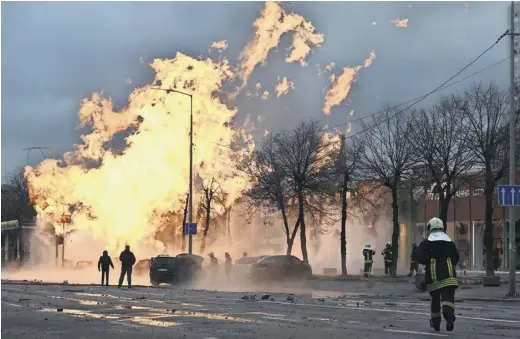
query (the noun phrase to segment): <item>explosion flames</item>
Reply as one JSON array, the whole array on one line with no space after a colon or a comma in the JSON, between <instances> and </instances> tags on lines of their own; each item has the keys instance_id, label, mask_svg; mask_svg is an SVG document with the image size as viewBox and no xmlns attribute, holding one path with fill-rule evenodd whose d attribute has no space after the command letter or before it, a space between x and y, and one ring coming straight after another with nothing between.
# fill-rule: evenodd
<instances>
[{"instance_id":1,"label":"explosion flames","mask_svg":"<svg viewBox=\"0 0 520 339\"><path fill-rule=\"evenodd\" d=\"M222 93L224 84L238 78L244 88L256 66L266 62L269 52L279 46L281 35L292 33L292 43L286 62L299 62L303 67L312 48L324 43L323 35L315 32L314 26L298 14L288 13L277 2L267 2L259 18L255 21L253 38L245 47L240 56L240 64L235 70L226 59L198 59L179 53L172 59L156 59L150 65L156 73L153 83L134 90L128 98L128 106L115 110L112 100L97 92L82 101L78 114L81 130L88 130L81 137L82 143L64 155L64 161L48 159L34 167L26 167L25 174L29 184L31 198L41 218L54 217L54 221L71 206L72 223L68 226L75 230L89 230L94 238L106 240L108 250L114 250L126 242L134 244L150 240L165 222L162 215L183 210L189 181L189 150L190 94L193 101L194 143L194 185L202 179L216 178L227 195L227 204L231 205L238 197L247 184L234 170L234 160L252 149L253 143L249 141L243 149L224 147L240 140L250 141L250 135L231 124L238 110L227 105L217 93ZM344 69L327 94L325 108L326 113L346 98L356 74L362 67L369 67L375 56L373 52L363 65ZM295 87L292 82L284 78L275 88L277 98ZM123 151L111 147L113 139L123 134L127 135ZM223 50L229 45L225 39L211 44L214 49ZM258 84L257 90L264 100L273 97ZM189 95L153 88L176 89ZM194 190L194 204L200 199ZM61 232L61 227L56 227L57 233Z\"/></svg>"},{"instance_id":2,"label":"explosion flames","mask_svg":"<svg viewBox=\"0 0 520 339\"><path fill-rule=\"evenodd\" d=\"M45 201L49 206L44 212L61 212L60 204L73 205L79 202L88 208L73 211L73 226L78 229L90 229L97 238L105 239L114 246L117 241L136 242L150 237L156 230L160 221L153 216L182 209L181 199L186 195L189 171L188 167L190 98L181 94L151 89L156 85L166 88L174 88L193 95L194 143L194 164L199 177L217 177L221 186L229 195L228 199L231 203L245 184L232 173L232 150L218 146L214 142L229 144L239 136L240 131L234 131L229 123L237 111L226 107L213 93L220 91L223 83L234 75L228 63L224 61L217 63L209 59L199 61L180 53L172 60L157 59L150 65L156 72L153 84L137 89L130 95L128 106L119 111L115 111L111 100L101 98L100 94L94 93L91 98L84 99L79 112L80 126L92 128L90 132L81 137L85 144L75 146L75 150L65 155L65 165L50 159L44 161L35 168L26 167L26 176L30 185L31 198L40 205ZM116 134L132 127L136 130L126 138L126 147L122 154L118 155L106 145ZM89 161L98 162L99 166L89 169L84 165Z\"/></svg>"}]
</instances>

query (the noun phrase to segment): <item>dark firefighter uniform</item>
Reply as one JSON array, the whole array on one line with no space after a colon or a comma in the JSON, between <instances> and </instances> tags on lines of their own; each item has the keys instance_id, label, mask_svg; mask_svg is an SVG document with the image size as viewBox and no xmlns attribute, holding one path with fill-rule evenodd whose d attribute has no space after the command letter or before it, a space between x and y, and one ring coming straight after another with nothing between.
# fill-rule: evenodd
<instances>
[{"instance_id":1,"label":"dark firefighter uniform","mask_svg":"<svg viewBox=\"0 0 520 339\"><path fill-rule=\"evenodd\" d=\"M383 255L384 259L385 275L389 275L390 274L390 270L392 263L392 251L391 244L388 242L386 245L385 249L383 250L381 254Z\"/></svg>"},{"instance_id":2,"label":"dark firefighter uniform","mask_svg":"<svg viewBox=\"0 0 520 339\"><path fill-rule=\"evenodd\" d=\"M414 243L412 246L411 257L410 266L410 270L408 276L411 277L412 277L415 270L417 276L418 273L419 274L418 264L417 257L417 245Z\"/></svg>"},{"instance_id":3,"label":"dark firefighter uniform","mask_svg":"<svg viewBox=\"0 0 520 339\"><path fill-rule=\"evenodd\" d=\"M106 282L106 286L110 285L109 284L109 270L111 266L114 270L114 266L110 256L108 255L108 251L104 250L103 255L99 258L98 265L98 271L101 271L102 275L101 281L101 285L104 285L105 283ZM106 277L106 281L105 280Z\"/></svg>"},{"instance_id":4,"label":"dark firefighter uniform","mask_svg":"<svg viewBox=\"0 0 520 339\"><path fill-rule=\"evenodd\" d=\"M456 266L459 260L459 253L454 243L444 231L444 226L442 221L438 218L432 218L429 222L427 226L429 234L428 238L422 241L419 246L417 252L417 258L419 263L426 266L425 273L425 280L427 285L427 289L431 296L431 314L430 325L436 331L440 331L441 317L441 307L442 309L442 315L446 321L446 330L451 332L454 328L455 314L455 291L458 286L458 281L456 275Z\"/></svg>"},{"instance_id":5,"label":"dark firefighter uniform","mask_svg":"<svg viewBox=\"0 0 520 339\"><path fill-rule=\"evenodd\" d=\"M372 249L370 244L366 244L365 247L362 252L364 257L364 277L369 277L371 276L373 260L373 256L376 252Z\"/></svg>"}]
</instances>

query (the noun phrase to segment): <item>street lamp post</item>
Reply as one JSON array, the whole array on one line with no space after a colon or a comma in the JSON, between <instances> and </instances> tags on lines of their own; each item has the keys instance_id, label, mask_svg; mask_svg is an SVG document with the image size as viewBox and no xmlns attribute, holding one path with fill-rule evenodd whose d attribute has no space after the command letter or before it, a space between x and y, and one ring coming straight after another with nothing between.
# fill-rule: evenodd
<instances>
[{"instance_id":1,"label":"street lamp post","mask_svg":"<svg viewBox=\"0 0 520 339\"><path fill-rule=\"evenodd\" d=\"M161 88L156 87L152 87L152 89L165 91L168 93L174 92L190 97L190 138L189 161L189 195L188 199L189 203L188 218L188 223L191 225L193 222L193 203L192 199L193 195L192 193L193 189L193 98L192 94L186 93L178 90ZM188 237L189 237L188 244L188 252L191 256L193 246L192 239L192 235L190 230ZM183 230L185 229L185 225L183 225Z\"/></svg>"},{"instance_id":2,"label":"street lamp post","mask_svg":"<svg viewBox=\"0 0 520 339\"><path fill-rule=\"evenodd\" d=\"M515 140L516 136L515 132L516 122L515 124L516 116L514 101L515 91L515 84L514 79L515 75L516 41L515 37L519 35L515 27L515 21L516 15L515 11L516 7L514 2L511 2L510 13L511 26L509 31L510 39L510 102L509 129L510 136L509 159L509 185L515 185L516 165L515 157L516 149ZM515 206L509 206L509 213L509 268L510 278L509 282L510 288L509 293L512 297L516 297L516 215Z\"/></svg>"}]
</instances>

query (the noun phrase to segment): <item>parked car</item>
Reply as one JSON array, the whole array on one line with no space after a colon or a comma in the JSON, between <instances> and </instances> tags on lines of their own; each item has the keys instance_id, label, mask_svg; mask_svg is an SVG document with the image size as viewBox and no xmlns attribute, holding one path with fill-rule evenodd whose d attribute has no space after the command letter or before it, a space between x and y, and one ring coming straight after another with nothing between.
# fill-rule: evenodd
<instances>
[{"instance_id":1,"label":"parked car","mask_svg":"<svg viewBox=\"0 0 520 339\"><path fill-rule=\"evenodd\" d=\"M178 283L189 282L198 276L198 274L202 271L201 266L204 259L200 256L183 254L175 257L167 255L160 255L151 259L151 263L149 271L151 286L157 286L161 283Z\"/></svg>"},{"instance_id":2,"label":"parked car","mask_svg":"<svg viewBox=\"0 0 520 339\"><path fill-rule=\"evenodd\" d=\"M133 269L136 275L140 276L144 275L149 272L151 263L151 259L142 259L137 262Z\"/></svg>"},{"instance_id":3,"label":"parked car","mask_svg":"<svg viewBox=\"0 0 520 339\"><path fill-rule=\"evenodd\" d=\"M251 276L256 281L283 280L307 280L312 278L312 269L310 265L291 255L278 255L274 256L267 256L252 264L251 269Z\"/></svg>"},{"instance_id":4,"label":"parked car","mask_svg":"<svg viewBox=\"0 0 520 339\"><path fill-rule=\"evenodd\" d=\"M91 268L96 268L96 263L92 261L79 261L75 264L74 269L75 270L79 270Z\"/></svg>"},{"instance_id":5,"label":"parked car","mask_svg":"<svg viewBox=\"0 0 520 339\"><path fill-rule=\"evenodd\" d=\"M253 264L266 257L268 256L264 255L263 256L245 257L239 258L241 259L236 260L235 264L233 268L234 275L241 278L250 279L251 277L251 268Z\"/></svg>"}]
</instances>

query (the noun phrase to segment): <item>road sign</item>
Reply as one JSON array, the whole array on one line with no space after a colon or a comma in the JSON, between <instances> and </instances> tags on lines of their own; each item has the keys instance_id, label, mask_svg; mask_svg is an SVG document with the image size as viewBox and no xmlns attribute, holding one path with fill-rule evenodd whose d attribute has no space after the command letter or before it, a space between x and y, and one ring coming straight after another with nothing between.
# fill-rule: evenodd
<instances>
[{"instance_id":1,"label":"road sign","mask_svg":"<svg viewBox=\"0 0 520 339\"><path fill-rule=\"evenodd\" d=\"M520 185L498 185L498 203L500 207L509 206L520 206Z\"/></svg>"},{"instance_id":2,"label":"road sign","mask_svg":"<svg viewBox=\"0 0 520 339\"><path fill-rule=\"evenodd\" d=\"M184 226L184 234L187 235L196 235L197 233L197 223L186 223Z\"/></svg>"}]
</instances>

